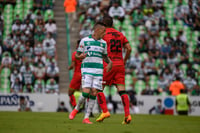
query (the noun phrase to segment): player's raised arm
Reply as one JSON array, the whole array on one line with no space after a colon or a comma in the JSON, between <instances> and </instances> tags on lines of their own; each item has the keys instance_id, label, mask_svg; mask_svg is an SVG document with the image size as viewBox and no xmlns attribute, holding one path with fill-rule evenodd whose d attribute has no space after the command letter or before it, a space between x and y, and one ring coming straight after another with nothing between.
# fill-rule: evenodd
<instances>
[{"instance_id":1,"label":"player's raised arm","mask_svg":"<svg viewBox=\"0 0 200 133\"><path fill-rule=\"evenodd\" d=\"M129 43L126 43L124 46L124 47L126 51L126 53L124 59L124 64L126 64L126 61L129 59L132 49Z\"/></svg>"}]
</instances>

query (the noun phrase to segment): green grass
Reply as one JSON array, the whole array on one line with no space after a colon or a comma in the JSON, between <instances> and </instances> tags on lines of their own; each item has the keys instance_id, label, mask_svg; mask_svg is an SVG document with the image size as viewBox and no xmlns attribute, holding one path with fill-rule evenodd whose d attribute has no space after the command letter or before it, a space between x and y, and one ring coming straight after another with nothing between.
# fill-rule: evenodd
<instances>
[{"instance_id":1,"label":"green grass","mask_svg":"<svg viewBox=\"0 0 200 133\"><path fill-rule=\"evenodd\" d=\"M105 119L103 123L99 123L95 122L95 118L91 118L91 121L95 123L91 125L83 124L82 123L83 114L78 114L74 120L68 120L68 113L43 113L21 112L0 112L0 133L198 133L200 130L200 117L184 116L150 115L133 115L133 121L128 125L120 125L124 115L111 115L110 119ZM94 115L97 116L97 114Z\"/></svg>"}]
</instances>

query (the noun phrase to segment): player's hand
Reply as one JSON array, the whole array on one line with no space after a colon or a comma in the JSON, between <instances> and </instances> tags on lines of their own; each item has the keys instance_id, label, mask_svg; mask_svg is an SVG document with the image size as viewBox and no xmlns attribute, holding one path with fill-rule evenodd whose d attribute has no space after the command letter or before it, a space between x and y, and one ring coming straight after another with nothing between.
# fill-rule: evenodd
<instances>
[{"instance_id":1,"label":"player's hand","mask_svg":"<svg viewBox=\"0 0 200 133\"><path fill-rule=\"evenodd\" d=\"M84 59L87 55L87 53L82 53L79 55L79 59Z\"/></svg>"},{"instance_id":2,"label":"player's hand","mask_svg":"<svg viewBox=\"0 0 200 133\"><path fill-rule=\"evenodd\" d=\"M112 68L112 62L110 62L106 67L106 72L110 72Z\"/></svg>"}]
</instances>

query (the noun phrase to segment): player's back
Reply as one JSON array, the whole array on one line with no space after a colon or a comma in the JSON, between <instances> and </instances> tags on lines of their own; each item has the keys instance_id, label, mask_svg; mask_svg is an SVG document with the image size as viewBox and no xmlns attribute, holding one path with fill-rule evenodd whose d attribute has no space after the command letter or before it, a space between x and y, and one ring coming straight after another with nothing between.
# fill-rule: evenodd
<instances>
[{"instance_id":1,"label":"player's back","mask_svg":"<svg viewBox=\"0 0 200 133\"><path fill-rule=\"evenodd\" d=\"M122 51L125 44L129 42L128 41L126 37L120 32L113 28L107 28L106 30L106 34L103 39L106 41L107 45L107 52L110 59L112 60L114 66L115 65L124 65L123 60L123 58Z\"/></svg>"}]
</instances>

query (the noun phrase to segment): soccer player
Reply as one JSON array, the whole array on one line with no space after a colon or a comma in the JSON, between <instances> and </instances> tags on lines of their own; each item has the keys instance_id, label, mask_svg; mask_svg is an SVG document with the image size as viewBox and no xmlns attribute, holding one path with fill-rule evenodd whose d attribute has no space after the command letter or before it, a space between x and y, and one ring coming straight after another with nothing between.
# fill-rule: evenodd
<instances>
[{"instance_id":1,"label":"soccer player","mask_svg":"<svg viewBox=\"0 0 200 133\"><path fill-rule=\"evenodd\" d=\"M70 99L70 103L73 108L76 106L76 100L74 94L75 91L80 89L81 83L81 66L82 60L80 59L76 59L75 56L77 52L76 51L72 53L72 63L69 67L68 69L71 70L74 68L74 72L73 77L71 81L69 86L68 93ZM78 48L80 41L79 39L77 42L76 50Z\"/></svg>"},{"instance_id":2,"label":"soccer player","mask_svg":"<svg viewBox=\"0 0 200 133\"><path fill-rule=\"evenodd\" d=\"M92 124L93 123L89 120L89 116L94 106L98 90L102 91L103 71L103 60L109 64L105 67L106 71L110 71L112 68L112 61L108 58L107 53L107 46L106 42L102 39L101 39L105 34L106 29L105 25L101 22L97 22L94 26L94 30L92 35L89 36L82 39L79 45L76 55L75 55L77 59L83 59L82 62L81 68L82 80L82 96L80 96L78 103L72 112L70 113L69 118L69 119L73 120L76 115L82 104L85 100L89 98L86 111L85 116L82 122L88 124Z\"/></svg>"},{"instance_id":3,"label":"soccer player","mask_svg":"<svg viewBox=\"0 0 200 133\"><path fill-rule=\"evenodd\" d=\"M104 71L103 80L105 82L104 85L110 85L115 84L122 101L124 107L125 117L122 123L123 124L127 124L131 122L131 116L129 110L129 99L127 93L126 95L125 86L125 64L127 60L130 56L131 51L131 47L126 37L120 32L111 27L113 26L113 21L112 17L108 16L105 16L102 21L106 26L106 34L103 39L104 40L107 42L107 50L108 56L111 60L113 62L113 66L111 71L109 72ZM103 121L106 118L110 117L110 114L107 108L105 95L104 94L103 92L99 92L97 95L98 102L103 112L97 119L96 121L99 122ZM126 54L124 58L124 60L122 54L123 46L126 50Z\"/></svg>"}]
</instances>

